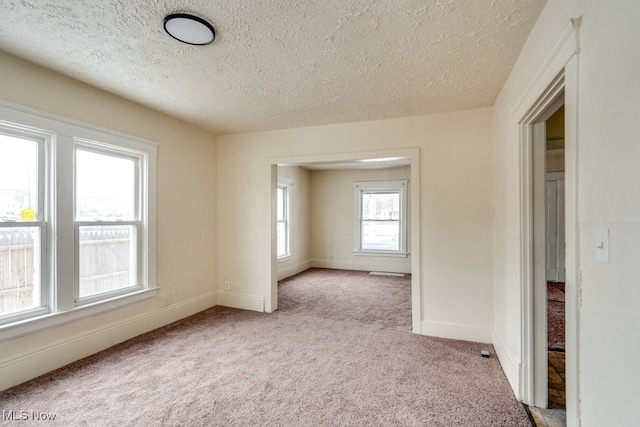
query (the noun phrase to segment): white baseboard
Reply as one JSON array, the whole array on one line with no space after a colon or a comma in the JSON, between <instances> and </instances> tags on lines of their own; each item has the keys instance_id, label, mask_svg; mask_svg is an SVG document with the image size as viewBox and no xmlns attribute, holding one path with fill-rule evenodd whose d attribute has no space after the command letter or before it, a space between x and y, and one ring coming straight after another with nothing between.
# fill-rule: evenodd
<instances>
[{"instance_id":1,"label":"white baseboard","mask_svg":"<svg viewBox=\"0 0 640 427\"><path fill-rule=\"evenodd\" d=\"M351 261L330 260L322 259L312 259L310 267L317 268L322 268L343 270L366 271L380 271L411 274L411 266L410 262L400 263L402 262L382 262L381 257L375 257L375 260Z\"/></svg>"},{"instance_id":2,"label":"white baseboard","mask_svg":"<svg viewBox=\"0 0 640 427\"><path fill-rule=\"evenodd\" d=\"M286 261L278 264L277 273L277 281L282 280L302 272L310 268L311 266L311 261L309 260L308 260L294 264L290 264Z\"/></svg>"},{"instance_id":3,"label":"white baseboard","mask_svg":"<svg viewBox=\"0 0 640 427\"><path fill-rule=\"evenodd\" d=\"M264 297L255 295L242 294L225 291L218 291L217 298L218 305L228 307L241 309L261 312L265 311Z\"/></svg>"},{"instance_id":4,"label":"white baseboard","mask_svg":"<svg viewBox=\"0 0 640 427\"><path fill-rule=\"evenodd\" d=\"M199 312L216 305L216 292L168 306L157 311L140 315L87 333L68 338L21 356L0 362L0 390L6 389L103 350L142 334Z\"/></svg>"},{"instance_id":5,"label":"white baseboard","mask_svg":"<svg viewBox=\"0 0 640 427\"><path fill-rule=\"evenodd\" d=\"M475 325L461 324L426 320L422 322L422 334L424 335L477 342L492 344L492 330L487 327L483 327Z\"/></svg>"},{"instance_id":6,"label":"white baseboard","mask_svg":"<svg viewBox=\"0 0 640 427\"><path fill-rule=\"evenodd\" d=\"M493 343L496 353L496 355L509 382L518 400L522 401L522 396L520 396L519 386L520 368L520 364L519 360L514 359L506 349L503 342L498 334L493 330Z\"/></svg>"}]
</instances>

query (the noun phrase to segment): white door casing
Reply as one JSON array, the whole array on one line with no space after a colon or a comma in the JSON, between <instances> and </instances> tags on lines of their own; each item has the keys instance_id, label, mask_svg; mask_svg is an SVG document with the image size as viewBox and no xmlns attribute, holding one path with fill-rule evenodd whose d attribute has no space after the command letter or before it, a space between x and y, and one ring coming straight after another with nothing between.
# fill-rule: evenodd
<instances>
[{"instance_id":1,"label":"white door casing","mask_svg":"<svg viewBox=\"0 0 640 427\"><path fill-rule=\"evenodd\" d=\"M564 225L565 221L564 184L564 173L560 172L547 173L546 178L546 280L554 282L565 282L565 229Z\"/></svg>"}]
</instances>

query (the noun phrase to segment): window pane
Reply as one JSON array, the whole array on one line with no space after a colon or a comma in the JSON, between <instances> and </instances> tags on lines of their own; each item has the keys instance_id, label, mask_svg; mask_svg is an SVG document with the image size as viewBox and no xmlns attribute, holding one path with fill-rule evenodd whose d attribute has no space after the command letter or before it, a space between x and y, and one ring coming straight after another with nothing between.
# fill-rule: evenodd
<instances>
[{"instance_id":1,"label":"window pane","mask_svg":"<svg viewBox=\"0 0 640 427\"><path fill-rule=\"evenodd\" d=\"M79 267L80 271L79 296L84 297L125 288L136 285L137 279L135 260L135 235L136 227L129 225L120 225L116 226L79 226Z\"/></svg>"},{"instance_id":2,"label":"window pane","mask_svg":"<svg viewBox=\"0 0 640 427\"><path fill-rule=\"evenodd\" d=\"M22 227L20 228L0 228L0 315L11 314L41 306L40 257L40 227Z\"/></svg>"},{"instance_id":3,"label":"window pane","mask_svg":"<svg viewBox=\"0 0 640 427\"><path fill-rule=\"evenodd\" d=\"M0 221L32 221L37 219L36 214L38 210L38 143L32 140L0 134Z\"/></svg>"},{"instance_id":4,"label":"window pane","mask_svg":"<svg viewBox=\"0 0 640 427\"><path fill-rule=\"evenodd\" d=\"M398 220L400 217L400 194L397 190L396 192L380 193L363 193L362 208L363 220L371 220L375 219L380 220Z\"/></svg>"},{"instance_id":5,"label":"window pane","mask_svg":"<svg viewBox=\"0 0 640 427\"><path fill-rule=\"evenodd\" d=\"M135 220L136 211L135 207L136 187L136 159L127 158L77 149L76 154L76 220Z\"/></svg>"},{"instance_id":6,"label":"window pane","mask_svg":"<svg viewBox=\"0 0 640 427\"><path fill-rule=\"evenodd\" d=\"M280 187L277 190L277 221L281 221L285 220L285 189Z\"/></svg>"},{"instance_id":7,"label":"window pane","mask_svg":"<svg viewBox=\"0 0 640 427\"><path fill-rule=\"evenodd\" d=\"M396 251L400 250L399 240L400 225L399 221L362 221L362 249L379 250L392 250Z\"/></svg>"},{"instance_id":8,"label":"window pane","mask_svg":"<svg viewBox=\"0 0 640 427\"><path fill-rule=\"evenodd\" d=\"M277 256L280 257L288 255L287 244L287 237L286 228L287 226L285 222L277 222Z\"/></svg>"}]
</instances>

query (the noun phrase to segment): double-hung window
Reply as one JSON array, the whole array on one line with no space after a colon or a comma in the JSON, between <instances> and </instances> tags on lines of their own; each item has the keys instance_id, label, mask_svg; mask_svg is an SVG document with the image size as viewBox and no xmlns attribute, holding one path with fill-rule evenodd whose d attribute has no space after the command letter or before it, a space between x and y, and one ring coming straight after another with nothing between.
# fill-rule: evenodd
<instances>
[{"instance_id":1,"label":"double-hung window","mask_svg":"<svg viewBox=\"0 0 640 427\"><path fill-rule=\"evenodd\" d=\"M155 191L156 145L151 142L72 121L22 107L0 103L0 340L94 314L155 295Z\"/></svg>"},{"instance_id":2,"label":"double-hung window","mask_svg":"<svg viewBox=\"0 0 640 427\"><path fill-rule=\"evenodd\" d=\"M141 233L140 206L140 153L132 153L117 147L106 147L94 142L77 140L75 146L75 250L78 265L75 269L75 298L77 303L90 302L109 294L116 295L141 288L142 280L138 266L140 262L140 252L139 237Z\"/></svg>"},{"instance_id":3,"label":"double-hung window","mask_svg":"<svg viewBox=\"0 0 640 427\"><path fill-rule=\"evenodd\" d=\"M290 206L291 190L292 180L286 177L278 177L277 198L277 217L276 221L277 225L277 258L281 260L285 259L291 255L290 248Z\"/></svg>"},{"instance_id":4,"label":"double-hung window","mask_svg":"<svg viewBox=\"0 0 640 427\"><path fill-rule=\"evenodd\" d=\"M355 182L355 207L354 242L354 254L361 255L407 256L407 234L406 230L407 216L407 180L399 181L361 182Z\"/></svg>"},{"instance_id":5,"label":"double-hung window","mask_svg":"<svg viewBox=\"0 0 640 427\"><path fill-rule=\"evenodd\" d=\"M47 243L48 224L45 209L45 146L48 136L44 133L19 127L5 125L0 127L0 272L0 318L9 316L18 319L44 313L47 302L48 279L46 275L48 254Z\"/></svg>"}]
</instances>

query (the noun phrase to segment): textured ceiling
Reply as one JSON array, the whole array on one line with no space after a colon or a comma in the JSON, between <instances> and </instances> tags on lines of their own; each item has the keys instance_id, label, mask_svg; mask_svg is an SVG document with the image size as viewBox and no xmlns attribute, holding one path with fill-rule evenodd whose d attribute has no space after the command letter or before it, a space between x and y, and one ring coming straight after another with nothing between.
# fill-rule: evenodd
<instances>
[{"instance_id":1,"label":"textured ceiling","mask_svg":"<svg viewBox=\"0 0 640 427\"><path fill-rule=\"evenodd\" d=\"M49 68L221 134L381 119L459 110L492 105L546 0L326 0L319 2L296 0L215 0L151 1L133 0L1 0L0 5L0 50ZM170 12L191 12L210 21L217 30L216 41L207 47L180 44L163 32L162 18Z\"/></svg>"}]
</instances>

